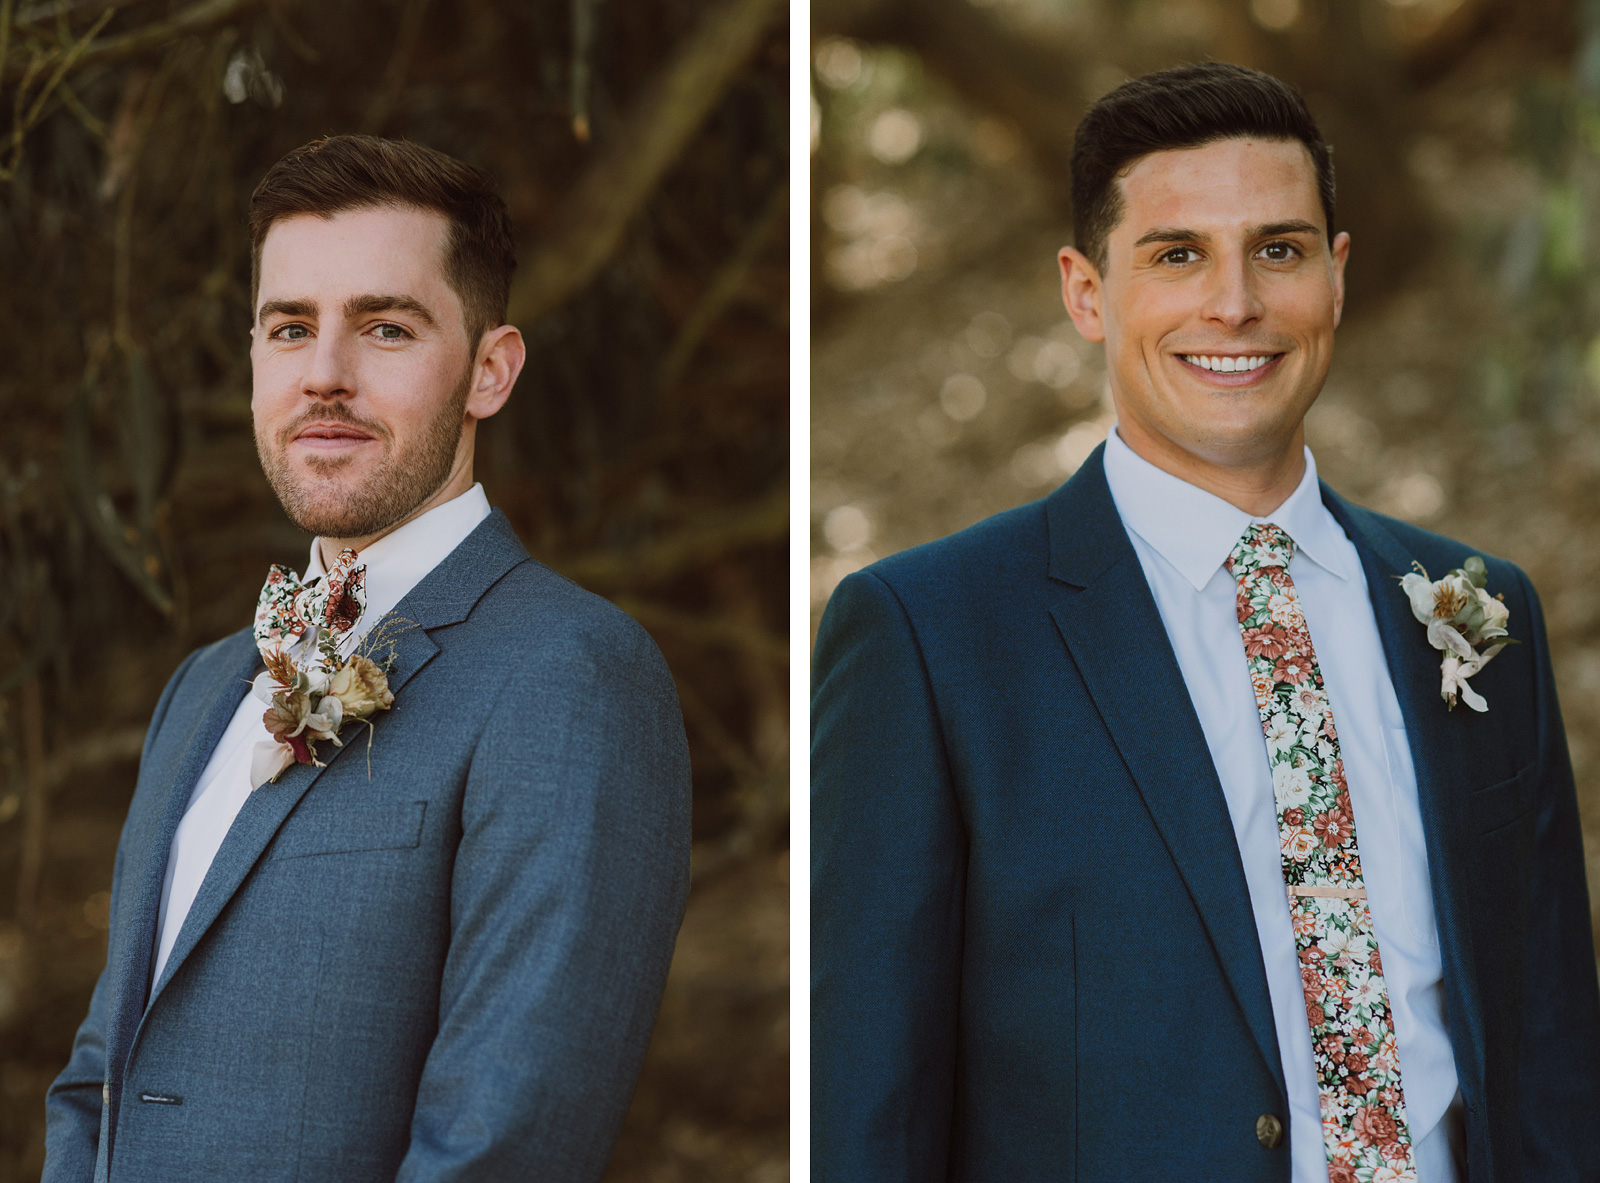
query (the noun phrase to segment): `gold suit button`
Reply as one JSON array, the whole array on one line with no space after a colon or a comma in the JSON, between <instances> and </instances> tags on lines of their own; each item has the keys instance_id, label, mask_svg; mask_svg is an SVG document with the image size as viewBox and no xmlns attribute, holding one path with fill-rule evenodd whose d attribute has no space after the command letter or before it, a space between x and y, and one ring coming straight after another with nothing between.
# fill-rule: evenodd
<instances>
[{"instance_id":1,"label":"gold suit button","mask_svg":"<svg viewBox=\"0 0 1600 1183\"><path fill-rule=\"evenodd\" d=\"M1269 1149L1275 1148L1281 1143L1283 1135L1283 1125L1279 1118L1271 1114L1264 1114L1257 1118L1255 1129L1256 1137L1262 1146Z\"/></svg>"},{"instance_id":2,"label":"gold suit button","mask_svg":"<svg viewBox=\"0 0 1600 1183\"><path fill-rule=\"evenodd\" d=\"M110 1099L110 1093L109 1082L105 1082L103 1086L102 1094L103 1106L109 1107Z\"/></svg>"}]
</instances>

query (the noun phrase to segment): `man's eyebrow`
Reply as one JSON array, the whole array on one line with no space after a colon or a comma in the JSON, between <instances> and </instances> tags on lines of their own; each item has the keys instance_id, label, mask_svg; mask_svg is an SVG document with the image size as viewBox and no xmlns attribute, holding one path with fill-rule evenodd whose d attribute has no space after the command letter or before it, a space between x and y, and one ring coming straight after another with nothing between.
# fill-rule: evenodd
<instances>
[{"instance_id":1,"label":"man's eyebrow","mask_svg":"<svg viewBox=\"0 0 1600 1183\"><path fill-rule=\"evenodd\" d=\"M430 328L437 328L439 323L427 307L413 297L402 295L369 294L351 297L345 302L343 310L347 320L359 316L387 312L403 312L411 314Z\"/></svg>"},{"instance_id":2,"label":"man's eyebrow","mask_svg":"<svg viewBox=\"0 0 1600 1183\"><path fill-rule=\"evenodd\" d=\"M1180 227L1158 227L1147 232L1134 243L1135 247L1156 243L1203 243L1211 240L1209 235L1192 229ZM1321 234L1320 228L1308 221L1293 219L1247 227L1246 238L1258 239L1291 234Z\"/></svg>"},{"instance_id":3,"label":"man's eyebrow","mask_svg":"<svg viewBox=\"0 0 1600 1183\"><path fill-rule=\"evenodd\" d=\"M1179 227L1158 227L1147 232L1132 245L1138 247L1153 243L1172 243L1205 242L1210 240L1210 236L1191 229Z\"/></svg>"},{"instance_id":4,"label":"man's eyebrow","mask_svg":"<svg viewBox=\"0 0 1600 1183\"><path fill-rule=\"evenodd\" d=\"M257 324L263 324L270 315L281 315L300 318L315 318L318 312L318 305L313 301L302 299L281 299L264 302L258 312Z\"/></svg>"},{"instance_id":5,"label":"man's eyebrow","mask_svg":"<svg viewBox=\"0 0 1600 1183\"><path fill-rule=\"evenodd\" d=\"M1305 220L1287 220L1250 227L1246 237L1257 239L1284 235L1305 233L1321 235L1321 228Z\"/></svg>"}]
</instances>

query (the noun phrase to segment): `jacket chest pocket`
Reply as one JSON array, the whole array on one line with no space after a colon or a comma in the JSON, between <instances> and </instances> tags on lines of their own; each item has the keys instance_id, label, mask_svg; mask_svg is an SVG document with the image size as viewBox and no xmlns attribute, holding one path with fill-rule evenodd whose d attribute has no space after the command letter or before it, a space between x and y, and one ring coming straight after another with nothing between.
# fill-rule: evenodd
<instances>
[{"instance_id":1,"label":"jacket chest pocket","mask_svg":"<svg viewBox=\"0 0 1600 1183\"><path fill-rule=\"evenodd\" d=\"M1467 811L1468 823L1473 831L1479 834L1485 834L1518 820L1533 807L1536 786L1535 765L1529 764L1512 777L1471 792L1467 798Z\"/></svg>"},{"instance_id":2,"label":"jacket chest pocket","mask_svg":"<svg viewBox=\"0 0 1600 1183\"><path fill-rule=\"evenodd\" d=\"M425 801L376 804L341 812L330 809L306 815L292 814L274 842L270 858L274 861L311 856L414 848L420 845L427 805Z\"/></svg>"}]
</instances>

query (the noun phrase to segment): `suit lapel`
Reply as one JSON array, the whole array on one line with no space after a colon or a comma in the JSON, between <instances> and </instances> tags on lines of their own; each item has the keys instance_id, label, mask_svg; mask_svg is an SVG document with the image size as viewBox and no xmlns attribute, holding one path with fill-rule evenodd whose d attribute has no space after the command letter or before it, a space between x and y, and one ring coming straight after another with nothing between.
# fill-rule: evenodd
<instances>
[{"instance_id":1,"label":"suit lapel","mask_svg":"<svg viewBox=\"0 0 1600 1183\"><path fill-rule=\"evenodd\" d=\"M252 637L247 630L218 642L218 650L195 668L200 680L192 691L185 687L184 697L206 706L191 718L175 767L140 771L168 785L160 810L147 820L144 834L130 836L125 874L129 885L129 916L122 929L127 938L114 943L118 953L113 979L122 985L115 995L115 1014L108 1033L108 1063L120 1063L120 1052L128 1047L144 1009L154 954L161 897L170 846L197 782L211 754L231 720L259 660Z\"/></svg>"},{"instance_id":2,"label":"suit lapel","mask_svg":"<svg viewBox=\"0 0 1600 1183\"><path fill-rule=\"evenodd\" d=\"M382 742L382 730L405 711L400 691L441 649L429 632L463 621L487 589L528 556L503 514L496 510L396 606L393 614L399 624L392 634L394 662L387 680L397 699L394 708L375 719L375 742ZM298 764L285 772L276 784L265 785L250 794L231 826L206 875L181 928L160 979L149 995L151 1007L240 887L286 818L327 769ZM320 752L329 767L344 749L328 746ZM155 881L158 902L165 858ZM196 779L205 765L203 755L193 773ZM386 644L374 657L380 660L389 652ZM183 814L179 808L173 830Z\"/></svg>"},{"instance_id":3,"label":"suit lapel","mask_svg":"<svg viewBox=\"0 0 1600 1183\"><path fill-rule=\"evenodd\" d=\"M1361 558L1390 676L1405 722L1415 773L1449 1005L1449 1015L1462 1090L1471 1103L1484 1076L1482 1010L1473 965L1472 936L1462 908L1468 897L1459 876L1469 862L1464 856L1466 833L1462 798L1449 787L1475 782L1472 712L1462 709L1447 712L1440 696L1439 654L1428 645L1404 595L1398 589L1398 578L1411 569L1412 557L1377 516L1348 504L1323 484L1323 500L1353 542Z\"/></svg>"},{"instance_id":4,"label":"suit lapel","mask_svg":"<svg viewBox=\"0 0 1600 1183\"><path fill-rule=\"evenodd\" d=\"M1264 965L1236 838L1215 767L1153 597L1110 494L1103 471L1102 448L1089 457L1077 475L1046 502L1050 545L1051 611L1071 655L1199 911L1236 1000L1281 1089L1283 1077Z\"/></svg>"}]
</instances>

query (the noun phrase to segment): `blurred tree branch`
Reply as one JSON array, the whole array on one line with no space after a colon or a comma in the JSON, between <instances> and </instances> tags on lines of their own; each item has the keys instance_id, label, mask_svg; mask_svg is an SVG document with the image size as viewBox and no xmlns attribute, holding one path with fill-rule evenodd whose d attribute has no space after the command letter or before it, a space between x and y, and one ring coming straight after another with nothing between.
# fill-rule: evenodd
<instances>
[{"instance_id":1,"label":"blurred tree branch","mask_svg":"<svg viewBox=\"0 0 1600 1183\"><path fill-rule=\"evenodd\" d=\"M765 629L724 615L706 616L681 611L667 606L625 595L612 596L613 602L649 630L675 634L698 643L723 646L783 665L788 665L790 654L787 640Z\"/></svg>"},{"instance_id":2,"label":"blurred tree branch","mask_svg":"<svg viewBox=\"0 0 1600 1183\"><path fill-rule=\"evenodd\" d=\"M686 367L707 332L740 291L753 267L788 209L789 188L786 182L779 186L747 233L736 254L726 264L683 322L673 343L660 367L660 385L663 392L671 391L681 378Z\"/></svg>"},{"instance_id":3,"label":"blurred tree branch","mask_svg":"<svg viewBox=\"0 0 1600 1183\"><path fill-rule=\"evenodd\" d=\"M63 75L92 66L109 64L148 52L164 49L182 37L203 32L237 18L266 0L201 0L164 20L154 21L140 28L80 46L67 44L45 54L38 66L23 61L21 46L9 51L0 60L0 85L10 84L23 74L44 69L61 68ZM102 24L114 14L115 8L108 6L99 19Z\"/></svg>"},{"instance_id":4,"label":"blurred tree branch","mask_svg":"<svg viewBox=\"0 0 1600 1183\"><path fill-rule=\"evenodd\" d=\"M551 567L586 587L598 589L634 586L670 579L738 547L777 541L786 537L789 526L789 504L787 487L780 487L742 509L717 515L700 515L693 526L634 548L545 558Z\"/></svg>"},{"instance_id":5,"label":"blurred tree branch","mask_svg":"<svg viewBox=\"0 0 1600 1183\"><path fill-rule=\"evenodd\" d=\"M373 95L363 119L362 132L371 135L380 134L403 90L407 75L430 0L407 0L400 19L395 46L379 87Z\"/></svg>"},{"instance_id":6,"label":"blurred tree branch","mask_svg":"<svg viewBox=\"0 0 1600 1183\"><path fill-rule=\"evenodd\" d=\"M39 122L51 97L74 65L81 61L94 37L114 14L108 9L81 38L65 45L54 60L48 55L32 55L19 83L14 98L14 110L9 159L0 172L0 180L8 180L14 173L21 158L23 140L30 129ZM30 106L27 101L30 84L48 68L49 78L34 97ZM9 33L9 18L5 24Z\"/></svg>"},{"instance_id":7,"label":"blurred tree branch","mask_svg":"<svg viewBox=\"0 0 1600 1183\"><path fill-rule=\"evenodd\" d=\"M636 98L631 111L584 176L570 190L540 237L542 245L522 270L511 292L510 320L525 327L552 310L589 281L613 254L627 226L715 105L724 90L754 52L782 4L782 0L724 0Z\"/></svg>"},{"instance_id":8,"label":"blurred tree branch","mask_svg":"<svg viewBox=\"0 0 1600 1183\"><path fill-rule=\"evenodd\" d=\"M70 745L63 748L42 764L41 782L46 792L52 791L64 783L73 775L100 768L108 764L138 760L141 756L146 733L145 726L128 726L116 730L75 738Z\"/></svg>"},{"instance_id":9,"label":"blurred tree branch","mask_svg":"<svg viewBox=\"0 0 1600 1183\"><path fill-rule=\"evenodd\" d=\"M39 679L36 675L23 685L21 699L21 721L25 774L23 843L16 900L16 918L27 927L35 918L39 879L43 863L47 802L46 764L43 705Z\"/></svg>"},{"instance_id":10,"label":"blurred tree branch","mask_svg":"<svg viewBox=\"0 0 1600 1183\"><path fill-rule=\"evenodd\" d=\"M719 759L738 777L738 822L718 838L694 843L691 855L691 880L696 889L756 853L770 847L787 822L789 789L787 745L775 753L765 766L728 732L719 718L690 683L678 681L678 693L686 724L702 737Z\"/></svg>"},{"instance_id":11,"label":"blurred tree branch","mask_svg":"<svg viewBox=\"0 0 1600 1183\"><path fill-rule=\"evenodd\" d=\"M1070 153L1076 124L1087 105L1080 82L1103 49L1098 46L1069 46L1027 38L967 0L816 0L811 11L815 36L835 35L900 45L912 51L959 92L973 107L1014 124L1033 152L1038 169L1052 187L1061 209L1068 207Z\"/></svg>"}]
</instances>

